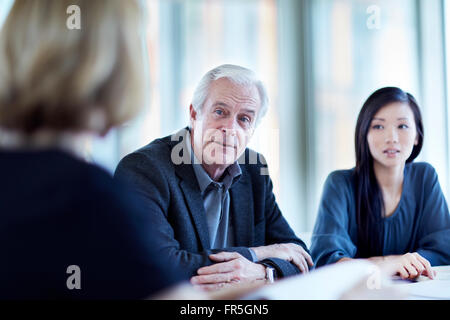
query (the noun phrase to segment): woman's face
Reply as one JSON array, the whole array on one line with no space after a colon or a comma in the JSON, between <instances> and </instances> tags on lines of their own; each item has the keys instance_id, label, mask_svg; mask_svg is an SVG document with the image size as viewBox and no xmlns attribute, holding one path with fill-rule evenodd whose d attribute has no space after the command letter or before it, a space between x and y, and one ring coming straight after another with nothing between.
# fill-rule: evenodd
<instances>
[{"instance_id":1,"label":"woman's face","mask_svg":"<svg viewBox=\"0 0 450 320\"><path fill-rule=\"evenodd\" d=\"M368 133L367 138L370 151L375 163L382 166L389 167L404 165L411 154L414 146L418 144L418 136L413 113L410 107L407 103L395 102L386 105L379 110L372 119Z\"/></svg>"}]
</instances>

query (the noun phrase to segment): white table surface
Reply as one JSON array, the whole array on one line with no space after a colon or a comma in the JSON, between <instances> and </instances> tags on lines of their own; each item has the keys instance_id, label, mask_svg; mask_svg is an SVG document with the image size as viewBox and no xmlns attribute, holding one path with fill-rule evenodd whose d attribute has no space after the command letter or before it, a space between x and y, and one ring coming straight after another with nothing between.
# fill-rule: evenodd
<instances>
[{"instance_id":1,"label":"white table surface","mask_svg":"<svg viewBox=\"0 0 450 320\"><path fill-rule=\"evenodd\" d=\"M394 286L406 291L407 293L407 299L443 299L450 300L450 266L440 266L432 268L437 272L435 279L431 280L428 277L420 276L416 282L406 281L395 281Z\"/></svg>"}]
</instances>

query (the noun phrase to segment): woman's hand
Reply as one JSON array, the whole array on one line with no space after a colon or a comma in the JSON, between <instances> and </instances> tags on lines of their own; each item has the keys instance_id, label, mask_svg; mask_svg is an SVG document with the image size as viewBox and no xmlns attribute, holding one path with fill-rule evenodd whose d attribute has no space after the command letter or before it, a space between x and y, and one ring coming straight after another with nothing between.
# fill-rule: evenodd
<instances>
[{"instance_id":1,"label":"woman's hand","mask_svg":"<svg viewBox=\"0 0 450 320\"><path fill-rule=\"evenodd\" d=\"M418 277L421 275L427 276L432 280L435 276L435 271L432 270L431 265L428 260L423 257L416 252L412 253L407 253L403 255L396 255L388 256L384 257L383 262L386 262L390 264L393 264L398 275L400 275L402 279L413 279Z\"/></svg>"}]
</instances>

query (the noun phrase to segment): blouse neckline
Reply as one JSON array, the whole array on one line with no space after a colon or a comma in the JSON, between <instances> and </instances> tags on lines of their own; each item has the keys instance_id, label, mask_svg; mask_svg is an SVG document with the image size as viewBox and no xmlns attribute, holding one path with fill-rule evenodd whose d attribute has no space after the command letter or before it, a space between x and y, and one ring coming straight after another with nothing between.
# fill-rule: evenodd
<instances>
[{"instance_id":1,"label":"blouse neckline","mask_svg":"<svg viewBox=\"0 0 450 320\"><path fill-rule=\"evenodd\" d=\"M394 212L388 217L384 217L383 220L384 221L389 221L395 219L399 214L399 212L401 208L405 198L405 194L407 191L407 182L408 174L409 164L405 164L404 171L403 182L402 187L402 191L401 195L400 200Z\"/></svg>"}]
</instances>

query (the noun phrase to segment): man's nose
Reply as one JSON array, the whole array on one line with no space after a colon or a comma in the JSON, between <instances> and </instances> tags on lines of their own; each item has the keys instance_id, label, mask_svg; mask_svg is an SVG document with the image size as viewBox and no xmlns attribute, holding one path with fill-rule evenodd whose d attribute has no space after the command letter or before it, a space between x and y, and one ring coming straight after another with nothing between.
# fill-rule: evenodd
<instances>
[{"instance_id":1,"label":"man's nose","mask_svg":"<svg viewBox=\"0 0 450 320\"><path fill-rule=\"evenodd\" d=\"M228 128L222 127L221 130L223 138L226 139L235 138L236 134L236 130L233 128Z\"/></svg>"},{"instance_id":2,"label":"man's nose","mask_svg":"<svg viewBox=\"0 0 450 320\"><path fill-rule=\"evenodd\" d=\"M224 135L229 136L235 136L236 134L236 128L237 124L235 120L231 117L223 121L221 128L220 128Z\"/></svg>"}]
</instances>

